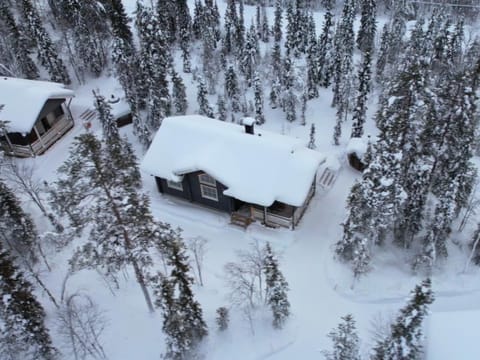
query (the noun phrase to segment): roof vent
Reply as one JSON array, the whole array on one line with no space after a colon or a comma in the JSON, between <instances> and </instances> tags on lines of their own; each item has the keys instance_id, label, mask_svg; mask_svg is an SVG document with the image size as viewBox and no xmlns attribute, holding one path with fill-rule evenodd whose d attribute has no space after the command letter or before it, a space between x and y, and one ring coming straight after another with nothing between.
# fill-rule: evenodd
<instances>
[{"instance_id":1,"label":"roof vent","mask_svg":"<svg viewBox=\"0 0 480 360\"><path fill-rule=\"evenodd\" d=\"M242 119L242 124L244 125L245 129L245 133L254 135L254 129L255 119L250 117L247 117Z\"/></svg>"}]
</instances>

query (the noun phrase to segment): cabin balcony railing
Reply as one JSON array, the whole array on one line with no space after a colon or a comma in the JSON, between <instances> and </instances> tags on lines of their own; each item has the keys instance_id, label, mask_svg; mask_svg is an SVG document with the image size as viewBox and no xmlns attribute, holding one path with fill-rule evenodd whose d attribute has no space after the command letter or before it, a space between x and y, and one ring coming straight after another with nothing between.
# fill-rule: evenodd
<instances>
[{"instance_id":1,"label":"cabin balcony railing","mask_svg":"<svg viewBox=\"0 0 480 360\"><path fill-rule=\"evenodd\" d=\"M28 145L8 144L4 143L4 151L8 154L10 154L21 157L29 157L41 154L47 150L47 149L73 126L73 120L68 114L64 114L58 118L55 124L53 124L51 128L43 134L35 141Z\"/></svg>"}]
</instances>

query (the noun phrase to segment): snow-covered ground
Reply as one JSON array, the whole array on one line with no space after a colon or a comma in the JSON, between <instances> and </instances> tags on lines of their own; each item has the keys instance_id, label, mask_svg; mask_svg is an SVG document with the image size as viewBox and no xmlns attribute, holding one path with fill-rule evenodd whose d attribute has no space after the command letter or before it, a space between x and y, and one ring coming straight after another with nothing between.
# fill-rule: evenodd
<instances>
[{"instance_id":1,"label":"snow-covered ground","mask_svg":"<svg viewBox=\"0 0 480 360\"><path fill-rule=\"evenodd\" d=\"M338 164L338 176L332 187L316 193L297 230L271 229L254 224L245 229L229 224L229 215L158 194L153 177L143 173L144 190L151 198L152 211L157 218L183 229L184 239L200 236L208 240L204 264L204 287L196 286L195 293L202 306L210 332L204 348L207 360L240 359L244 360L271 359L322 359L321 350L330 348L330 341L325 335L340 322L340 317L351 312L356 320L364 351L369 350L371 332L381 327L382 322L391 318L402 305L410 290L422 279L411 272L403 252L389 249L374 256L372 272L354 284L350 269L334 261L332 247L341 235L341 226L345 213L345 201L351 186L360 174L346 164L347 135L338 147L331 144L336 112L330 107L331 90L322 90L319 98L308 102L306 126L285 122L283 112L266 107L266 123L264 129L300 138L307 142L311 122L316 125L316 149L325 154L332 167ZM236 259L236 251L247 248L255 241L262 243L269 241L275 249L282 254L281 268L290 286L289 297L292 315L283 330L273 330L268 315L260 313L254 321L254 332L240 313L232 309L230 327L225 333L218 333L214 322L216 309L220 306L229 306L228 291L224 278L223 265ZM72 276L67 282L67 293L81 291L89 294L107 314L108 325L104 335L104 347L109 359L120 360L140 359L145 360L158 359L164 348L161 313L149 314L132 274L127 274L119 289L112 293L95 271L83 271ZM431 311L453 311L480 308L480 270L472 265L465 274L465 249L452 245L448 262L436 270L432 283L436 298ZM88 108L93 108L92 89L99 89L103 95L122 93L113 77L92 80L77 90L71 107L76 123L75 127L43 155L33 159L17 160L34 164L37 177L49 181L55 181L57 169L67 157L70 144L75 136L86 131L78 116ZM42 275L54 295L59 297L68 266L69 248L58 254L51 248L48 254L54 269L50 272ZM185 77L190 104L189 113L196 112L196 86L190 77ZM140 159L144 153L133 136L130 124L120 130L132 140ZM50 315L55 311L44 294L38 294ZM128 10L133 11L135 0L124 0ZM40 231L44 230L44 218L36 217ZM370 121L366 132L375 135L374 125ZM376 97L371 96L369 113L374 110ZM100 125L94 122L91 131L100 133ZM246 14L253 15L253 9L246 6ZM27 208L35 213L34 205L26 203ZM50 326L55 329L54 318L49 317ZM225 4L219 1L222 15ZM348 123L343 133L349 134Z\"/></svg>"}]
</instances>

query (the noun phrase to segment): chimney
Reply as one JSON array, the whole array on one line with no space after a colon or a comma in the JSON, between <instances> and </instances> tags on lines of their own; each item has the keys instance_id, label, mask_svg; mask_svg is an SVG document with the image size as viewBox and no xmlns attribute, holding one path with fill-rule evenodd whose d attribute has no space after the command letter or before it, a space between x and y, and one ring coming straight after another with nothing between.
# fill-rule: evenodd
<instances>
[{"instance_id":1,"label":"chimney","mask_svg":"<svg viewBox=\"0 0 480 360\"><path fill-rule=\"evenodd\" d=\"M255 119L250 117L247 117L242 119L242 124L244 125L245 129L245 133L254 135L254 125L256 121Z\"/></svg>"}]
</instances>

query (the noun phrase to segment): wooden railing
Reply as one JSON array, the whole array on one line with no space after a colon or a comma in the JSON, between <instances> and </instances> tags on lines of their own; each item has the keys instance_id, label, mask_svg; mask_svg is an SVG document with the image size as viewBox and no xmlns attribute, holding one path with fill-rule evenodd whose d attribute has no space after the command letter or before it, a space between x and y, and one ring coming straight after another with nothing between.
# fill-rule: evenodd
<instances>
[{"instance_id":1,"label":"wooden railing","mask_svg":"<svg viewBox=\"0 0 480 360\"><path fill-rule=\"evenodd\" d=\"M23 157L30 157L36 155L42 154L44 152L56 141L73 126L73 121L70 116L65 114L58 118L57 122L46 132L38 139L29 145L20 145L12 144L10 150L9 148L6 152L16 156Z\"/></svg>"}]
</instances>

